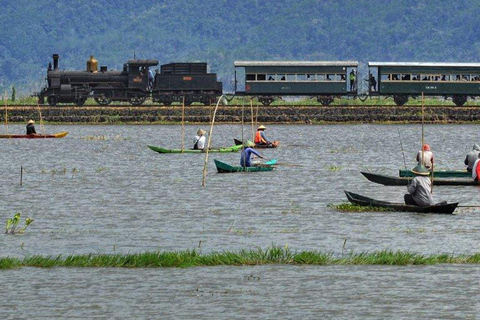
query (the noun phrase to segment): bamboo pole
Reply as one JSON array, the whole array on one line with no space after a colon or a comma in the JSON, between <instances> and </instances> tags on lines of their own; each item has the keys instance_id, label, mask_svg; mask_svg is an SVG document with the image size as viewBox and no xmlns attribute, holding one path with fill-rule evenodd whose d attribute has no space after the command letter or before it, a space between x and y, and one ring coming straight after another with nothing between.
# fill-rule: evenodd
<instances>
[{"instance_id":1,"label":"bamboo pole","mask_svg":"<svg viewBox=\"0 0 480 320\"><path fill-rule=\"evenodd\" d=\"M182 109L182 119L181 136L181 153L184 153L185 143L184 139L185 137L184 119L185 117L185 96L183 96Z\"/></svg>"},{"instance_id":2,"label":"bamboo pole","mask_svg":"<svg viewBox=\"0 0 480 320\"><path fill-rule=\"evenodd\" d=\"M209 133L206 151L205 154L205 158L203 171L202 186L204 187L206 186L206 182L207 168L209 151L211 140L212 135L213 131L213 127L217 110L221 100L225 97L224 96L223 94L218 100L215 108L213 114L210 128Z\"/></svg>"},{"instance_id":3,"label":"bamboo pole","mask_svg":"<svg viewBox=\"0 0 480 320\"><path fill-rule=\"evenodd\" d=\"M40 130L41 134L45 134L45 132L43 124L43 119L40 107L37 99L37 108L39 113L40 123Z\"/></svg>"},{"instance_id":4,"label":"bamboo pole","mask_svg":"<svg viewBox=\"0 0 480 320\"><path fill-rule=\"evenodd\" d=\"M20 182L20 186L22 186L23 182L23 166L21 166Z\"/></svg>"},{"instance_id":5,"label":"bamboo pole","mask_svg":"<svg viewBox=\"0 0 480 320\"><path fill-rule=\"evenodd\" d=\"M253 104L253 100L251 97L250 101L250 105L251 119L251 124L252 136L252 140L253 142L255 138L255 134L254 119L254 113Z\"/></svg>"},{"instance_id":6,"label":"bamboo pole","mask_svg":"<svg viewBox=\"0 0 480 320\"><path fill-rule=\"evenodd\" d=\"M6 134L8 134L8 100L6 90L4 92L5 111L5 126Z\"/></svg>"}]
</instances>

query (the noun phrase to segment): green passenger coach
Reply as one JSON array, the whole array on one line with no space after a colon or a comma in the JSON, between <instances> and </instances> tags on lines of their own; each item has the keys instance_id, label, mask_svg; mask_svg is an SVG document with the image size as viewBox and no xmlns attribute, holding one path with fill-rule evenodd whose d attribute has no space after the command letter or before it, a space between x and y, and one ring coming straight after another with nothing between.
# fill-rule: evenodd
<instances>
[{"instance_id":1,"label":"green passenger coach","mask_svg":"<svg viewBox=\"0 0 480 320\"><path fill-rule=\"evenodd\" d=\"M354 61L235 61L235 95L256 96L263 105L268 105L274 101L275 97L290 96L309 96L317 98L318 101L324 105L329 105L337 97L349 95L355 96L357 93L357 76L358 62Z\"/></svg>"},{"instance_id":2,"label":"green passenger coach","mask_svg":"<svg viewBox=\"0 0 480 320\"><path fill-rule=\"evenodd\" d=\"M415 98L420 97L422 93L426 96L442 96L446 98L452 98L452 101L458 106L462 106L466 103L469 96L473 98L480 95L480 63L451 63L397 62L369 62L369 95L393 96L395 103L400 106L408 102L409 97ZM378 86L375 85L377 81Z\"/></svg>"}]
</instances>

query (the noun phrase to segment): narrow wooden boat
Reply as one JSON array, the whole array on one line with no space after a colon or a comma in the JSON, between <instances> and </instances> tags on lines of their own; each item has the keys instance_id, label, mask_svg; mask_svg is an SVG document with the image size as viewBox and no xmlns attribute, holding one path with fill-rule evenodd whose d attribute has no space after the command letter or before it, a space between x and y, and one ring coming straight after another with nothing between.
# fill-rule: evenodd
<instances>
[{"instance_id":1,"label":"narrow wooden boat","mask_svg":"<svg viewBox=\"0 0 480 320\"><path fill-rule=\"evenodd\" d=\"M247 140L249 143L254 145L254 148L277 148L280 143L280 141L279 140L273 141L274 142L270 145L258 145L253 143L252 141L248 140ZM237 145L241 145L243 144L241 140L237 139L234 139L235 144Z\"/></svg>"},{"instance_id":2,"label":"narrow wooden boat","mask_svg":"<svg viewBox=\"0 0 480 320\"><path fill-rule=\"evenodd\" d=\"M25 135L5 134L0 135L0 138L8 138L6 139L15 138L21 138L32 139L51 138L62 138L64 137L69 133L65 131L66 132L62 132L53 134L41 134Z\"/></svg>"},{"instance_id":3,"label":"narrow wooden boat","mask_svg":"<svg viewBox=\"0 0 480 320\"><path fill-rule=\"evenodd\" d=\"M437 204L432 206L424 207L416 206L412 205L408 205L404 203L395 203L377 200L346 191L344 191L348 199L351 203L363 206L367 206L383 208L390 209L393 211L411 212L428 213L448 214L452 214L455 210L458 204L458 203Z\"/></svg>"},{"instance_id":4,"label":"narrow wooden boat","mask_svg":"<svg viewBox=\"0 0 480 320\"><path fill-rule=\"evenodd\" d=\"M273 159L267 162L250 167L234 166L232 166L228 164L218 160L214 159L215 164L219 173L223 173L244 172L251 172L272 171L274 168L275 163L276 165L277 159Z\"/></svg>"},{"instance_id":5,"label":"narrow wooden boat","mask_svg":"<svg viewBox=\"0 0 480 320\"><path fill-rule=\"evenodd\" d=\"M242 149L242 145L238 145L240 146L235 146L219 148L215 148L209 149L209 153L220 153L237 152L241 150ZM147 146L152 150L161 153L182 153L182 149L168 149L160 147L150 146L151 145ZM204 153L205 151L206 150L190 149L185 149L184 148L183 153Z\"/></svg>"},{"instance_id":6,"label":"narrow wooden boat","mask_svg":"<svg viewBox=\"0 0 480 320\"><path fill-rule=\"evenodd\" d=\"M389 176L378 174L366 172L361 172L361 174L365 176L369 181L380 184L388 186L397 186L402 185L406 186L414 177L399 177ZM472 179L450 179L434 178L433 185L440 186L444 185L455 186L461 186L480 185L480 183L475 181Z\"/></svg>"},{"instance_id":7,"label":"narrow wooden boat","mask_svg":"<svg viewBox=\"0 0 480 320\"><path fill-rule=\"evenodd\" d=\"M467 171L468 170L434 170L433 174L435 178L470 178L472 177L472 173ZM399 177L414 177L414 175L411 171L411 170L400 169L399 172Z\"/></svg>"}]
</instances>

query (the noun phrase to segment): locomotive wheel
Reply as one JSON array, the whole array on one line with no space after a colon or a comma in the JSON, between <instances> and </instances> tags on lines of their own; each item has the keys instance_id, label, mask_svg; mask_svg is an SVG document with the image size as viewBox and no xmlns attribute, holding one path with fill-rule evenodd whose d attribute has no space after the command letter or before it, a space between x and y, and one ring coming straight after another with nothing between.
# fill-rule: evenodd
<instances>
[{"instance_id":1,"label":"locomotive wheel","mask_svg":"<svg viewBox=\"0 0 480 320\"><path fill-rule=\"evenodd\" d=\"M172 104L172 100L171 97L166 96L162 98L161 101L162 102L164 106L170 106Z\"/></svg>"},{"instance_id":2,"label":"locomotive wheel","mask_svg":"<svg viewBox=\"0 0 480 320\"><path fill-rule=\"evenodd\" d=\"M460 107L464 105L467 101L467 96L461 95L456 95L452 96L452 101L454 102L456 106Z\"/></svg>"},{"instance_id":3,"label":"locomotive wheel","mask_svg":"<svg viewBox=\"0 0 480 320\"><path fill-rule=\"evenodd\" d=\"M408 96L404 95L395 95L394 98L394 102L395 102L397 106L401 106L405 105L408 101Z\"/></svg>"},{"instance_id":4,"label":"locomotive wheel","mask_svg":"<svg viewBox=\"0 0 480 320\"><path fill-rule=\"evenodd\" d=\"M274 99L270 97L266 98L265 97L261 97L257 99L263 104L261 105L268 106L272 103Z\"/></svg>"},{"instance_id":5,"label":"locomotive wheel","mask_svg":"<svg viewBox=\"0 0 480 320\"><path fill-rule=\"evenodd\" d=\"M49 105L52 106L56 106L56 103L57 105L59 98L58 100L58 96L54 95L50 95L47 100Z\"/></svg>"},{"instance_id":6,"label":"locomotive wheel","mask_svg":"<svg viewBox=\"0 0 480 320\"><path fill-rule=\"evenodd\" d=\"M130 98L130 102L131 104L136 106L140 105L145 102L146 98L146 96L145 95L141 93L138 93L134 95L134 96Z\"/></svg>"},{"instance_id":7,"label":"locomotive wheel","mask_svg":"<svg viewBox=\"0 0 480 320\"><path fill-rule=\"evenodd\" d=\"M78 106L83 106L86 101L86 98L84 97L79 97L75 99L75 105Z\"/></svg>"},{"instance_id":8,"label":"locomotive wheel","mask_svg":"<svg viewBox=\"0 0 480 320\"><path fill-rule=\"evenodd\" d=\"M104 97L106 98L100 97L102 98L95 98L95 101L100 105L108 105L112 102L111 98L108 98Z\"/></svg>"},{"instance_id":9,"label":"locomotive wheel","mask_svg":"<svg viewBox=\"0 0 480 320\"><path fill-rule=\"evenodd\" d=\"M318 98L317 96L317 101L323 105L323 106L327 106L331 104L334 100L334 97L332 96L319 96Z\"/></svg>"}]
</instances>

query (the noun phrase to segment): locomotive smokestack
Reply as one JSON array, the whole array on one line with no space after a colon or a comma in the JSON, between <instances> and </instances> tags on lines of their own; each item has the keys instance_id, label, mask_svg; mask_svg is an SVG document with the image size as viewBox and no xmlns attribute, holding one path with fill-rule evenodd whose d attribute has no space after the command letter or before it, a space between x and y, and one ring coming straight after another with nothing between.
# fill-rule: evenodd
<instances>
[{"instance_id":1,"label":"locomotive smokestack","mask_svg":"<svg viewBox=\"0 0 480 320\"><path fill-rule=\"evenodd\" d=\"M58 69L58 65L59 55L57 54L53 54L54 70L57 70Z\"/></svg>"}]
</instances>

